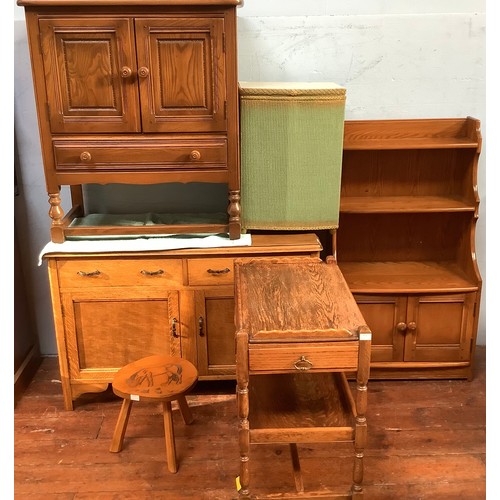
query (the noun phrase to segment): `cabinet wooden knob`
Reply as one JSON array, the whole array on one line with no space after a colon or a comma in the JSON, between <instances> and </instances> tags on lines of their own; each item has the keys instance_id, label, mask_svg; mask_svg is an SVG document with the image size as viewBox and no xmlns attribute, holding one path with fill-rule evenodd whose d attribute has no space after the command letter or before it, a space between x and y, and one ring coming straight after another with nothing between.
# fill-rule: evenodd
<instances>
[{"instance_id":1,"label":"cabinet wooden knob","mask_svg":"<svg viewBox=\"0 0 500 500\"><path fill-rule=\"evenodd\" d=\"M409 331L415 331L417 327L416 323L414 322L410 322L407 327Z\"/></svg>"},{"instance_id":2,"label":"cabinet wooden knob","mask_svg":"<svg viewBox=\"0 0 500 500\"><path fill-rule=\"evenodd\" d=\"M123 66L121 69L121 77L123 78L127 78L131 76L132 74L132 70L131 68L127 66Z\"/></svg>"},{"instance_id":3,"label":"cabinet wooden knob","mask_svg":"<svg viewBox=\"0 0 500 500\"><path fill-rule=\"evenodd\" d=\"M407 326L406 323L402 322L399 322L396 327L398 331L405 332L407 330Z\"/></svg>"},{"instance_id":4,"label":"cabinet wooden knob","mask_svg":"<svg viewBox=\"0 0 500 500\"><path fill-rule=\"evenodd\" d=\"M190 154L190 159L195 160L200 160L201 158L201 153L197 150L192 150Z\"/></svg>"},{"instance_id":5,"label":"cabinet wooden knob","mask_svg":"<svg viewBox=\"0 0 500 500\"><path fill-rule=\"evenodd\" d=\"M90 161L92 157L91 156L90 152L85 151L80 154L80 160L86 162Z\"/></svg>"},{"instance_id":6,"label":"cabinet wooden knob","mask_svg":"<svg viewBox=\"0 0 500 500\"><path fill-rule=\"evenodd\" d=\"M149 69L146 67L140 67L138 71L138 73L139 77L144 78L146 78L149 74Z\"/></svg>"}]
</instances>

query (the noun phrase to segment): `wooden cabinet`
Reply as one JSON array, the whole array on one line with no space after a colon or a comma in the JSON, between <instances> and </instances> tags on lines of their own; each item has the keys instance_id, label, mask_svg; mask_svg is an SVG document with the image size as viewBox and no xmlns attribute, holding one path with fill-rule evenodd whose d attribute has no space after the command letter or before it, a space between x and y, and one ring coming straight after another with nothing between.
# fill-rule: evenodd
<instances>
[{"instance_id":1,"label":"wooden cabinet","mask_svg":"<svg viewBox=\"0 0 500 500\"><path fill-rule=\"evenodd\" d=\"M103 0L90 0L83 2L39 0L19 0L25 8L45 171L52 223L51 234L53 242L62 242L69 236L107 233L105 228L87 228L82 232L71 224L75 218L82 219L86 215L82 185L93 183L155 184L173 182L198 182L225 183L228 187L228 212L222 221L215 222L210 218L196 225L160 223L155 226L155 233L190 232L229 232L232 240L240 237L240 200L236 42L236 7L241 0L196 1L178 0L130 1L123 5ZM62 212L60 194L60 185L72 185L72 207L67 215ZM120 227L120 234L141 234L142 227L128 225Z\"/></svg>"},{"instance_id":2,"label":"wooden cabinet","mask_svg":"<svg viewBox=\"0 0 500 500\"><path fill-rule=\"evenodd\" d=\"M47 255L62 386L66 409L72 409L74 400L84 393L104 391L119 368L142 357L155 354L181 355L197 366L201 380L235 378L234 315L234 260L274 256L318 257L322 248L315 234L293 235L256 235L252 237L252 245L247 247L209 248L159 252L91 254L75 253L56 253Z\"/></svg>"},{"instance_id":3,"label":"wooden cabinet","mask_svg":"<svg viewBox=\"0 0 500 500\"><path fill-rule=\"evenodd\" d=\"M373 333L372 377L397 378L420 377L451 378L471 377L482 283L475 256L475 227L478 216L477 163L481 147L481 136L478 119L459 119L358 121L346 122L340 212L340 224L337 236L337 252L339 265Z\"/></svg>"}]
</instances>

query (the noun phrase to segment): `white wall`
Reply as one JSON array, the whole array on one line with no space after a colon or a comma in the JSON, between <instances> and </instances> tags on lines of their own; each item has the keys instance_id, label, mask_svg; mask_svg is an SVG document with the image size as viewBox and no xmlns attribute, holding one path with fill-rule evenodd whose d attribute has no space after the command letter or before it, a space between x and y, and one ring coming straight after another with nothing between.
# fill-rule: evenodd
<instances>
[{"instance_id":1,"label":"white wall","mask_svg":"<svg viewBox=\"0 0 500 500\"><path fill-rule=\"evenodd\" d=\"M485 5L484 0L420 0L370 0L308 0L245 0L245 5L239 9L239 79L254 81L333 81L347 87L346 119L363 119L457 117L474 116L482 121L483 149L479 169L480 216L476 233L478 263L486 282L486 152L487 136L485 102ZM49 238L48 202L44 184L22 8L15 7L15 121L21 164L21 187L25 196L25 204L16 208L16 224L22 223L25 265L29 268L28 278L31 283L42 353L55 355L56 351L45 265L37 268L37 255ZM484 345L486 340L485 302L483 294L477 343Z\"/></svg>"}]
</instances>

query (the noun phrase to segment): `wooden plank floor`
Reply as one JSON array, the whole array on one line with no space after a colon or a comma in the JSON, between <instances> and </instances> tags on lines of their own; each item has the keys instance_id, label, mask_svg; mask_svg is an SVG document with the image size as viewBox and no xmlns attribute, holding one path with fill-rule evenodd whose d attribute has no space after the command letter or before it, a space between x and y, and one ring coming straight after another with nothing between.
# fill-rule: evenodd
<instances>
[{"instance_id":1,"label":"wooden plank floor","mask_svg":"<svg viewBox=\"0 0 500 500\"><path fill-rule=\"evenodd\" d=\"M175 404L174 419L179 470L175 475L166 471L161 407L153 403L136 403L132 410L122 453L115 454L108 451L121 401L110 392L82 396L70 412L64 410L56 358L45 358L37 374L15 409L15 431L14 482L16 499L107 499L230 500L236 497L235 481L239 466L236 408L233 382L200 382L188 399L195 418L193 425L185 426ZM365 454L365 496L366 500L391 499L486 499L486 402L485 347L478 347L475 374L473 381L373 381L369 383L368 444ZM325 445L298 445L306 490L349 489L352 464L352 446L346 445ZM288 446L262 445L251 448L251 478L256 495L293 491L294 485Z\"/></svg>"}]
</instances>

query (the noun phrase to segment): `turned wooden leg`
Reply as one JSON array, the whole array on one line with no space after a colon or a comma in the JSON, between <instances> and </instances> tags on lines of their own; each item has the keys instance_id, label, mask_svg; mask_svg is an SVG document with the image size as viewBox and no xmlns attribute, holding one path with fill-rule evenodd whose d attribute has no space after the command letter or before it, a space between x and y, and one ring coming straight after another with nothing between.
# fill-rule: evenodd
<instances>
[{"instance_id":1,"label":"turned wooden leg","mask_svg":"<svg viewBox=\"0 0 500 500\"><path fill-rule=\"evenodd\" d=\"M120 452L122 449L123 441L132 405L132 401L128 399L123 399L122 404L112 440L109 452Z\"/></svg>"},{"instance_id":2,"label":"turned wooden leg","mask_svg":"<svg viewBox=\"0 0 500 500\"><path fill-rule=\"evenodd\" d=\"M180 396L177 400L184 422L184 423L188 425L192 423L194 419L191 410L188 405L185 396Z\"/></svg>"},{"instance_id":3,"label":"turned wooden leg","mask_svg":"<svg viewBox=\"0 0 500 500\"><path fill-rule=\"evenodd\" d=\"M51 238L53 242L60 243L64 242L65 239L63 230L62 229L63 222L64 212L61 206L60 191L53 193L48 193L49 199L50 208L48 213L52 220L51 229Z\"/></svg>"},{"instance_id":4,"label":"turned wooden leg","mask_svg":"<svg viewBox=\"0 0 500 500\"><path fill-rule=\"evenodd\" d=\"M229 205L227 211L229 215L229 235L231 240L238 239L241 237L241 220L240 191L229 191Z\"/></svg>"},{"instance_id":5,"label":"turned wooden leg","mask_svg":"<svg viewBox=\"0 0 500 500\"><path fill-rule=\"evenodd\" d=\"M172 416L172 410L170 401L163 401L163 406L164 428L165 434L166 451L167 467L170 473L177 473L177 467L176 454L174 432Z\"/></svg>"}]
</instances>

